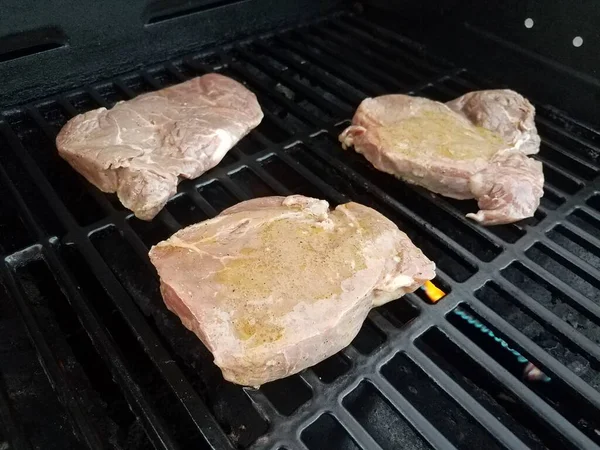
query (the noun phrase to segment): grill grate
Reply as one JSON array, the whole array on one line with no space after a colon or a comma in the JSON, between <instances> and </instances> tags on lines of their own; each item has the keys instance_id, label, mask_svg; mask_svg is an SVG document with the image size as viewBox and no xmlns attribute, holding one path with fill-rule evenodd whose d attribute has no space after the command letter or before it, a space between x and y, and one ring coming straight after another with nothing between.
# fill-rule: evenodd
<instances>
[{"instance_id":1,"label":"grill grate","mask_svg":"<svg viewBox=\"0 0 600 450\"><path fill-rule=\"evenodd\" d=\"M475 204L442 198L404 184L371 168L358 154L342 151L335 139L362 98L390 92L411 92L443 101L488 84L467 71L430 56L420 46L363 18L340 14L320 22L176 60L2 113L0 124L0 189L5 203L0 216L1 281L2 305L0 412L3 427L1 439L10 440L14 448L76 448L83 443L91 448L306 448L311 449L482 448L598 448L600 433L600 202L598 186L600 132L584 126L548 106L537 105L546 178L545 197L535 217L523 223L483 229L463 217ZM156 277L146 255L149 247L184 226L211 217L236 202L258 196L297 193L324 198L333 205L353 200L372 206L396 222L439 267L436 284L449 294L434 306L417 293L374 310L351 346L308 371L254 390L225 383L206 349L163 306ZM152 223L135 219L113 197L102 194L83 181L56 154L53 142L58 129L73 115L215 70L238 79L256 93L265 113L265 121L231 152L223 163L197 180L182 182L178 193ZM503 347L487 339L451 312L459 307L552 378L548 383L525 381ZM35 414L44 408L44 420Z\"/></svg>"}]
</instances>

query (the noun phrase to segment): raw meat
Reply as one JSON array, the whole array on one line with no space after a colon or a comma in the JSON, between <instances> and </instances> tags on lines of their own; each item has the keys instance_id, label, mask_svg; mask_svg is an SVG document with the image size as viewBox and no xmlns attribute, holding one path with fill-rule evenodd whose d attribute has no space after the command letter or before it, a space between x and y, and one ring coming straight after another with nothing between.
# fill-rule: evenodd
<instances>
[{"instance_id":1,"label":"raw meat","mask_svg":"<svg viewBox=\"0 0 600 450\"><path fill-rule=\"evenodd\" d=\"M509 90L482 90L468 93L456 99L446 103L449 108L463 115L475 125L499 134L506 143L525 154L533 154L538 153L540 145L540 138L534 123L535 109L529 101L516 92Z\"/></svg>"},{"instance_id":2,"label":"raw meat","mask_svg":"<svg viewBox=\"0 0 600 450\"><path fill-rule=\"evenodd\" d=\"M296 373L325 359L348 345L356 335L370 309L413 291L435 275L435 267L396 225L371 208L355 203L349 203L330 210L326 201L296 195L287 197L266 197L243 202L223 212L213 219L185 228L151 249L150 257L160 276L162 294L167 307L179 316L185 326L196 334L214 355L214 360L227 380L244 385L255 386Z\"/></svg>"},{"instance_id":3,"label":"raw meat","mask_svg":"<svg viewBox=\"0 0 600 450\"><path fill-rule=\"evenodd\" d=\"M350 126L340 134L340 140L345 148L352 146L378 169L397 176L408 182L422 186L434 192L457 199L477 199L480 211L466 216L486 225L509 223L532 216L539 205L543 192L544 177L541 163L526 156L539 150L540 140L534 124L534 107L518 93L509 90L474 91L445 104L423 98L403 95L388 95L364 100L358 108Z\"/></svg>"},{"instance_id":4,"label":"raw meat","mask_svg":"<svg viewBox=\"0 0 600 450\"><path fill-rule=\"evenodd\" d=\"M262 120L263 114L254 94L238 82L218 74L208 74L171 87L141 95L131 100L117 103L112 109L100 108L74 117L63 127L56 140L59 154L90 182L104 192L116 192L122 204L134 212L139 219L151 220L176 192L178 182L183 178L195 178L218 164L229 150Z\"/></svg>"}]
</instances>

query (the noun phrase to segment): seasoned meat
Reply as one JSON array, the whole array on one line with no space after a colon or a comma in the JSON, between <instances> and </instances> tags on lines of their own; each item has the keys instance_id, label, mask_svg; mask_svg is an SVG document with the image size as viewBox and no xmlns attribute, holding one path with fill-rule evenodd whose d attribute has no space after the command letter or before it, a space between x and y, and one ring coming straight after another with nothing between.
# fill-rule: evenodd
<instances>
[{"instance_id":1,"label":"seasoned meat","mask_svg":"<svg viewBox=\"0 0 600 450\"><path fill-rule=\"evenodd\" d=\"M446 103L449 108L463 115L475 125L492 131L501 136L504 142L525 154L533 154L538 153L540 145L540 138L534 123L535 110L532 104L518 93L511 90L482 90L468 93L456 99Z\"/></svg>"},{"instance_id":2,"label":"seasoned meat","mask_svg":"<svg viewBox=\"0 0 600 450\"><path fill-rule=\"evenodd\" d=\"M175 194L178 182L183 178L195 178L219 163L228 151L262 120L263 114L254 94L238 82L218 74L208 74L171 87L141 95L131 100L117 103L112 109L100 108L74 117L63 127L56 140L59 154L90 182L104 192L116 192L121 202L141 219L150 220L162 209L170 197Z\"/></svg>"},{"instance_id":3,"label":"seasoned meat","mask_svg":"<svg viewBox=\"0 0 600 450\"><path fill-rule=\"evenodd\" d=\"M397 176L408 182L422 186L434 192L457 199L477 199L480 211L467 216L486 225L509 223L532 216L539 205L544 183L542 164L526 156L538 152L540 141L534 122L534 108L525 98L510 90L493 90L469 93L446 104L423 98L400 95L388 95L364 100L358 108L350 126L339 136L344 148L352 146L378 169Z\"/></svg>"},{"instance_id":4,"label":"seasoned meat","mask_svg":"<svg viewBox=\"0 0 600 450\"><path fill-rule=\"evenodd\" d=\"M488 225L500 224L520 218L530 217L537 208L540 199L543 195L543 176L541 170L541 163L514 151L512 152L501 152L494 156L486 168L472 175L469 180L469 188L474 197L478 199L479 213L467 213L467 217ZM534 209L532 204L534 199L538 199Z\"/></svg>"},{"instance_id":5,"label":"seasoned meat","mask_svg":"<svg viewBox=\"0 0 600 450\"><path fill-rule=\"evenodd\" d=\"M413 291L435 275L434 266L391 221L372 209L356 203L349 203L330 210L326 201L296 195L287 197L269 197L242 202L212 219L186 228L150 249L150 257L160 276L162 294L167 307L179 316L185 326L196 334L214 355L215 364L220 367L226 379L238 384L255 386L296 373L323 360L348 345L357 334L369 310Z\"/></svg>"}]
</instances>

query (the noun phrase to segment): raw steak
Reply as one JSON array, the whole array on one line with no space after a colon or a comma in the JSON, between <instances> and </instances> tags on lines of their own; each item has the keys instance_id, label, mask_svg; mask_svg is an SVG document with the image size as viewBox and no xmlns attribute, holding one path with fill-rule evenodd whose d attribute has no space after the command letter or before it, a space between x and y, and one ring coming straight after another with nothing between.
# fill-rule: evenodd
<instances>
[{"instance_id":1,"label":"raw steak","mask_svg":"<svg viewBox=\"0 0 600 450\"><path fill-rule=\"evenodd\" d=\"M213 219L187 227L150 249L150 257L160 276L162 294L167 307L179 316L185 326L196 334L214 355L214 360L227 380L244 385L255 386L296 373L323 360L348 345L356 335L370 309L413 291L435 275L435 267L396 225L371 208L351 202L330 211L326 201L296 195L287 197L266 197L243 202L223 212Z\"/></svg>"},{"instance_id":2,"label":"raw steak","mask_svg":"<svg viewBox=\"0 0 600 450\"><path fill-rule=\"evenodd\" d=\"M219 163L227 152L262 120L263 114L254 94L238 82L218 74L208 74L171 87L141 95L131 100L117 103L112 109L100 108L74 117L63 127L56 140L59 154L89 181L104 192L116 192L122 204L134 212L138 218L150 221L176 192L178 182L183 178L195 178Z\"/></svg>"},{"instance_id":3,"label":"raw steak","mask_svg":"<svg viewBox=\"0 0 600 450\"><path fill-rule=\"evenodd\" d=\"M540 140L534 124L534 107L518 93L508 90L491 90L470 93L444 104L424 98L401 95L388 95L364 100L357 110L350 126L340 134L340 140L344 148L352 146L378 169L397 176L408 182L422 186L434 192L457 199L477 199L480 211L466 216L486 225L509 223L532 216L539 205L543 192L544 177L541 163L525 156L539 151Z\"/></svg>"}]
</instances>

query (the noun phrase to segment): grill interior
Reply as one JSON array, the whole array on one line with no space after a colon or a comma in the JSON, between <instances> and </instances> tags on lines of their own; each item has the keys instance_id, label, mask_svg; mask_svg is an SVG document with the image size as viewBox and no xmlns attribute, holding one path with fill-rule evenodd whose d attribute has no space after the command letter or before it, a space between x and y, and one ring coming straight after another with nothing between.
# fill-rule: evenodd
<instances>
[{"instance_id":1,"label":"grill interior","mask_svg":"<svg viewBox=\"0 0 600 450\"><path fill-rule=\"evenodd\" d=\"M16 449L53 448L184 449L271 448L275 449L578 448L598 448L600 437L600 199L598 185L600 132L577 122L549 105L537 104L537 123L543 142L539 156L546 176L545 194L534 218L518 224L484 228L464 219L464 213L475 210L475 203L439 197L374 170L359 154L341 150L336 138L363 98L393 92L408 92L444 101L472 90L495 86L476 74L427 53L422 46L366 18L344 12L310 24L249 39L140 70L2 112L0 123L0 248L5 263L1 265L0 366L0 438ZM156 275L146 255L149 247L185 226L212 217L228 206L249 198L294 193L323 198L335 205L353 200L375 208L396 223L439 267L435 283L449 295L432 305L420 291L373 311L351 346L303 373L250 390L225 382L207 350L162 304ZM57 156L53 138L71 116L216 70L240 81L256 93L265 114L262 124L228 154L220 165L196 180L181 182L178 193L153 222L138 221L113 198L90 186ZM524 379L515 351L550 377L548 382ZM479 329L456 314L458 308L480 324ZM481 325L502 342L481 333Z\"/></svg>"}]
</instances>

